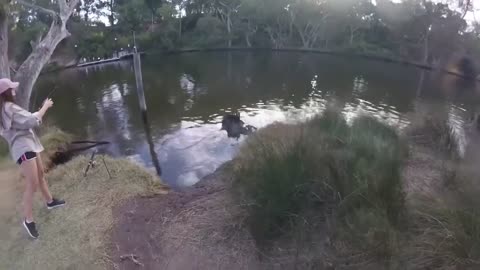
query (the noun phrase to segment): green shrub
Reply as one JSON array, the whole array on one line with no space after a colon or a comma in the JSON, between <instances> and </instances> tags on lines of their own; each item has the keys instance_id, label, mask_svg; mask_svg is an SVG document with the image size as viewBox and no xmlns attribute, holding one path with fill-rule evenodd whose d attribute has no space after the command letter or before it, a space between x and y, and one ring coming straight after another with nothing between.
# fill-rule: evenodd
<instances>
[{"instance_id":1,"label":"green shrub","mask_svg":"<svg viewBox=\"0 0 480 270\"><path fill-rule=\"evenodd\" d=\"M50 127L46 127L43 131L41 136L40 139L45 149L49 150L56 151L60 149L65 149L69 144L72 140L72 136L70 134L66 133L61 130L57 128Z\"/></svg>"},{"instance_id":2,"label":"green shrub","mask_svg":"<svg viewBox=\"0 0 480 270\"><path fill-rule=\"evenodd\" d=\"M330 174L329 183L338 195L336 208L337 212L336 241L343 243L347 250L337 250L341 255L361 253L369 257L373 256L383 263L388 263L390 259L398 250L401 222L405 212L405 196L403 190L401 175L407 152L406 146L394 129L373 118L361 116L354 120L344 144L341 148L328 149L325 154L329 157L323 161L328 164Z\"/></svg>"},{"instance_id":3,"label":"green shrub","mask_svg":"<svg viewBox=\"0 0 480 270\"><path fill-rule=\"evenodd\" d=\"M304 166L304 150L301 141L301 131L291 126L280 124L275 124L267 129L261 130L248 141L241 151L240 155L235 164L235 190L239 192L243 203L249 207L249 213L248 222L256 239L260 241L274 237L289 229L295 219L307 202L306 197L308 190L310 178L308 169Z\"/></svg>"},{"instance_id":4,"label":"green shrub","mask_svg":"<svg viewBox=\"0 0 480 270\"><path fill-rule=\"evenodd\" d=\"M338 226L335 235L336 242L338 247L338 243L342 243L343 250L338 248L336 252L340 255L351 254L357 254L361 253L365 255L369 258L374 257L379 261L385 263L399 251L399 246L401 234L391 223L383 211L375 209L360 208L353 210L341 220L341 226Z\"/></svg>"},{"instance_id":5,"label":"green shrub","mask_svg":"<svg viewBox=\"0 0 480 270\"><path fill-rule=\"evenodd\" d=\"M350 128L340 112L338 112L333 109L328 109L321 115L317 116L310 120L307 124L307 130L310 139L315 140L309 144L316 145L320 143L325 144L332 146L341 146L346 144L348 137L350 133Z\"/></svg>"},{"instance_id":6,"label":"green shrub","mask_svg":"<svg viewBox=\"0 0 480 270\"><path fill-rule=\"evenodd\" d=\"M402 187L401 172L403 166L403 162L406 156L407 148L393 129L375 119L367 117L359 117L352 124L350 138L344 150L336 155L337 161L337 167L332 169L337 171L338 178L334 179L334 183L343 197L342 202L343 207L365 208L372 208L383 211L388 217L392 223L396 223L402 211L404 204L404 196Z\"/></svg>"},{"instance_id":7,"label":"green shrub","mask_svg":"<svg viewBox=\"0 0 480 270\"><path fill-rule=\"evenodd\" d=\"M339 238L347 237L349 242L361 249L368 245L380 254L391 254L391 249L378 244L396 245L396 226L404 210L404 196L402 188L401 173L406 152L406 146L394 130L372 118L358 117L350 127L338 112L327 110L322 116L318 116L304 124L292 125L276 124L262 130L247 140L235 162L234 179L234 189L248 215L246 219L254 237L259 241L272 240L281 235L293 233L299 221L316 226L312 220L318 220L318 216L325 216L325 206L333 206L337 214Z\"/></svg>"},{"instance_id":8,"label":"green shrub","mask_svg":"<svg viewBox=\"0 0 480 270\"><path fill-rule=\"evenodd\" d=\"M218 18L210 16L206 16L200 18L197 22L196 27L193 31L185 34L185 42L188 47L198 47L202 48L213 47L222 47L226 46L227 36L225 28L222 23Z\"/></svg>"}]
</instances>

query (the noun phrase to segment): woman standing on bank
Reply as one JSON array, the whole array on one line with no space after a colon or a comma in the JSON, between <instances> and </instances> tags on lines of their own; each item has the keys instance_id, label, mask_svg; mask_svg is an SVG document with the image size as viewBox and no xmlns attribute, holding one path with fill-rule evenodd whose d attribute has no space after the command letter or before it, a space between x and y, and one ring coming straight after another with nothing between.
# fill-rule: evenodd
<instances>
[{"instance_id":1,"label":"woman standing on bank","mask_svg":"<svg viewBox=\"0 0 480 270\"><path fill-rule=\"evenodd\" d=\"M39 140L32 129L39 126L42 122L42 118L53 105L53 101L50 98L45 100L41 109L37 112L31 113L23 109L19 106L15 104L15 92L20 83L13 82L9 79L0 79L0 134L7 142L9 146L11 157L17 162L26 181L25 186L25 191L23 197L23 211L24 217L23 226L31 237L38 238L39 235L34 222L32 210L33 206L33 197L38 188L39 188L46 203L46 208L51 209L65 205L64 201L53 198L49 190L48 185L44 177L44 167L41 159L40 154L44 149Z\"/></svg>"}]
</instances>

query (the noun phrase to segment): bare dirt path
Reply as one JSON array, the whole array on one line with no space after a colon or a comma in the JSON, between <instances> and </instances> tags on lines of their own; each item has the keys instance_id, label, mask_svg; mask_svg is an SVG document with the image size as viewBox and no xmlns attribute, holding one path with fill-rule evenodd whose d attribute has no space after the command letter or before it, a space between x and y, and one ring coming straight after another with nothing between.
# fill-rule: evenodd
<instances>
[{"instance_id":1,"label":"bare dirt path","mask_svg":"<svg viewBox=\"0 0 480 270\"><path fill-rule=\"evenodd\" d=\"M112 233L112 248L110 256L114 264L114 269L160 269L164 270L177 269L189 270L198 269L261 269L254 243L247 232L235 227L234 213L227 212L226 207L230 202L230 196L221 185L211 184L215 178L222 177L222 173L218 172L204 181L202 185L192 190L180 193L171 193L167 196L148 198L136 198L116 208L113 213L117 218L117 224Z\"/></svg>"}]
</instances>

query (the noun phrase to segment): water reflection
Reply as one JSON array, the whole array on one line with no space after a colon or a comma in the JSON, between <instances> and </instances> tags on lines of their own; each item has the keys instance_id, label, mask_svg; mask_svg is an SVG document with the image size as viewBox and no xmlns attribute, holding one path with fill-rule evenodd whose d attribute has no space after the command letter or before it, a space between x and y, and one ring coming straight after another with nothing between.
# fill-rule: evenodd
<instances>
[{"instance_id":1,"label":"water reflection","mask_svg":"<svg viewBox=\"0 0 480 270\"><path fill-rule=\"evenodd\" d=\"M457 97L451 100L438 90L436 75L405 66L348 58L290 53L193 53L170 56L149 57L143 60L144 84L149 118L142 120L135 91L135 81L132 66L129 62L92 67L43 76L37 86L39 97L44 97L54 85L59 89L54 97L56 104L50 116L53 123L81 138L86 138L112 141L107 152L119 156L127 156L163 174L162 178L173 186L190 186L234 157L244 139L237 140L227 138L226 132L220 131L223 114L239 111L245 123L260 128L277 121L284 122L294 122L303 121L321 112L332 102L340 108L349 121L361 114L370 114L392 125L402 128L409 124L409 114L426 111L440 115L462 127L465 116L476 107L468 97Z\"/></svg>"},{"instance_id":2,"label":"water reflection","mask_svg":"<svg viewBox=\"0 0 480 270\"><path fill-rule=\"evenodd\" d=\"M145 130L145 134L150 152L151 158L152 163L158 176L162 176L162 171L159 159L155 149L155 145L153 137L151 132L151 128L147 113L145 112L143 113L142 114L142 118L144 125Z\"/></svg>"}]
</instances>

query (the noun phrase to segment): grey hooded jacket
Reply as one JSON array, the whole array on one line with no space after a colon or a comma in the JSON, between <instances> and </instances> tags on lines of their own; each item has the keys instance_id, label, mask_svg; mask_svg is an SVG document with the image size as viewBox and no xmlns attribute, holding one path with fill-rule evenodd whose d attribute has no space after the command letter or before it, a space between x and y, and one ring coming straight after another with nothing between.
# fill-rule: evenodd
<instances>
[{"instance_id":1,"label":"grey hooded jacket","mask_svg":"<svg viewBox=\"0 0 480 270\"><path fill-rule=\"evenodd\" d=\"M6 102L1 107L0 118L0 134L7 142L9 146L11 156L14 161L17 161L21 156L27 152L32 152L39 153L45 150L44 149L40 141L32 129L39 126L41 124L41 120L36 113L30 113L14 103Z\"/></svg>"}]
</instances>

